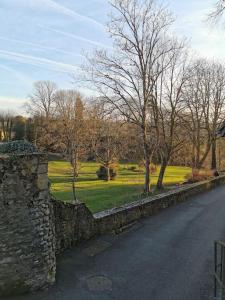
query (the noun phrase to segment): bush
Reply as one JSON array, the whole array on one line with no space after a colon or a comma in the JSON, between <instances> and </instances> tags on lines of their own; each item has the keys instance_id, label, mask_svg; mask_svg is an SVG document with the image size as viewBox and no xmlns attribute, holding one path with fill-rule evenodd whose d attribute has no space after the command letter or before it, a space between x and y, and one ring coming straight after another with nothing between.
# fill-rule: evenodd
<instances>
[{"instance_id":1,"label":"bush","mask_svg":"<svg viewBox=\"0 0 225 300\"><path fill-rule=\"evenodd\" d=\"M103 180L107 180L107 168L105 166L101 165L99 169L96 173L98 177L98 179ZM114 180L116 178L117 174L116 168L113 166L111 166L110 169L110 180Z\"/></svg>"},{"instance_id":2,"label":"bush","mask_svg":"<svg viewBox=\"0 0 225 300\"><path fill-rule=\"evenodd\" d=\"M155 174L157 171L157 165L152 163L151 162L150 169L151 174Z\"/></svg>"},{"instance_id":3,"label":"bush","mask_svg":"<svg viewBox=\"0 0 225 300\"><path fill-rule=\"evenodd\" d=\"M157 171L157 165L153 163L151 163L150 166L150 172L151 174L155 174ZM140 161L142 162L139 162L138 167L139 165L139 169L145 169L145 165L144 161Z\"/></svg>"},{"instance_id":4,"label":"bush","mask_svg":"<svg viewBox=\"0 0 225 300\"><path fill-rule=\"evenodd\" d=\"M138 166L130 166L130 168L129 166L127 170L134 172L141 172L141 170L136 167Z\"/></svg>"},{"instance_id":5,"label":"bush","mask_svg":"<svg viewBox=\"0 0 225 300\"><path fill-rule=\"evenodd\" d=\"M186 183L195 183L203 181L208 179L214 176L215 171L207 170L202 170L194 169L191 174L186 175L185 178L187 179Z\"/></svg>"},{"instance_id":6,"label":"bush","mask_svg":"<svg viewBox=\"0 0 225 300\"><path fill-rule=\"evenodd\" d=\"M136 166L132 166L127 169L131 171L136 171L137 169L137 167Z\"/></svg>"}]
</instances>

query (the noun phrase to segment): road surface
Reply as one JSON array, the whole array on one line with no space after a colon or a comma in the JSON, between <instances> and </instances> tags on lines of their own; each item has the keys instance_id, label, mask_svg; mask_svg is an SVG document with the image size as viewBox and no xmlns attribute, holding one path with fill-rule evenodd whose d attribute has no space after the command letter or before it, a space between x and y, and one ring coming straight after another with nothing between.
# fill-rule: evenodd
<instances>
[{"instance_id":1,"label":"road surface","mask_svg":"<svg viewBox=\"0 0 225 300\"><path fill-rule=\"evenodd\" d=\"M15 300L137 300L186 300L213 299L213 242L217 239L225 239L225 187L219 187L211 191L197 196L177 206L166 209L157 215L141 220L129 230L118 235L112 235L102 236L67 251L58 259L57 282L55 286L48 291L35 294L9 298Z\"/></svg>"}]
</instances>

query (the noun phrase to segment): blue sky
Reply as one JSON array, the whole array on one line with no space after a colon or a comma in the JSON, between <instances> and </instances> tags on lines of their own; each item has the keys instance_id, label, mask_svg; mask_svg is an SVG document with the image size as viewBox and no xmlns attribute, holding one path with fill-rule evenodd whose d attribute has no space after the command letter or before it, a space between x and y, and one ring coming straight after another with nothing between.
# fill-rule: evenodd
<instances>
[{"instance_id":1,"label":"blue sky","mask_svg":"<svg viewBox=\"0 0 225 300\"><path fill-rule=\"evenodd\" d=\"M0 109L8 109L22 112L22 105L31 91L33 82L37 80L48 80L55 81L59 88L73 88L70 73L79 74L79 67L83 62L83 52L90 52L97 47L103 47L110 48L111 43L104 26L107 21L107 16L110 10L107 0L0 0L0 17L1 21L0 32ZM223 60L225 56L225 30L209 27L204 21L208 12L213 6L216 0L167 0L167 5L177 18L174 29L180 36L185 36L189 39L193 50L201 56Z\"/></svg>"}]
</instances>

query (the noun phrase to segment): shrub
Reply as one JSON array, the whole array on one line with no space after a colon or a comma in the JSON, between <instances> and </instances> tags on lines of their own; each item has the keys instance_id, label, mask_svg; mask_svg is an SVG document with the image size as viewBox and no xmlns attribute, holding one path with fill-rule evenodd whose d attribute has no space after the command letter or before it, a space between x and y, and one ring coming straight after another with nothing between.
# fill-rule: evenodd
<instances>
[{"instance_id":1,"label":"shrub","mask_svg":"<svg viewBox=\"0 0 225 300\"><path fill-rule=\"evenodd\" d=\"M100 180L107 180L107 168L105 166L101 165L99 169L96 173L97 175ZM117 171L115 167L116 166L111 166L109 172L110 170L110 180L114 180L115 179L117 175Z\"/></svg>"},{"instance_id":2,"label":"shrub","mask_svg":"<svg viewBox=\"0 0 225 300\"><path fill-rule=\"evenodd\" d=\"M129 169L129 170L134 171L136 171L137 167L135 166L131 166Z\"/></svg>"},{"instance_id":3,"label":"shrub","mask_svg":"<svg viewBox=\"0 0 225 300\"><path fill-rule=\"evenodd\" d=\"M127 170L135 172L139 171L138 169L137 171L137 166L131 166L127 168L129 169Z\"/></svg>"},{"instance_id":4,"label":"shrub","mask_svg":"<svg viewBox=\"0 0 225 300\"><path fill-rule=\"evenodd\" d=\"M141 160L138 164L139 169L146 167L145 166L145 164L143 160Z\"/></svg>"},{"instance_id":5,"label":"shrub","mask_svg":"<svg viewBox=\"0 0 225 300\"><path fill-rule=\"evenodd\" d=\"M153 163L151 163L150 167L150 171L152 175L153 174L157 172L157 165Z\"/></svg>"},{"instance_id":6,"label":"shrub","mask_svg":"<svg viewBox=\"0 0 225 300\"><path fill-rule=\"evenodd\" d=\"M215 171L209 170L203 170L193 169L192 173L185 176L185 178L188 180L185 182L190 183L194 183L206 180L214 176Z\"/></svg>"},{"instance_id":7,"label":"shrub","mask_svg":"<svg viewBox=\"0 0 225 300\"><path fill-rule=\"evenodd\" d=\"M157 171L157 165L153 163L151 163L150 166L150 170L151 174L155 174ZM140 161L142 162L139 162L138 167L139 165L139 169L144 169L145 168L145 164L144 161Z\"/></svg>"}]
</instances>

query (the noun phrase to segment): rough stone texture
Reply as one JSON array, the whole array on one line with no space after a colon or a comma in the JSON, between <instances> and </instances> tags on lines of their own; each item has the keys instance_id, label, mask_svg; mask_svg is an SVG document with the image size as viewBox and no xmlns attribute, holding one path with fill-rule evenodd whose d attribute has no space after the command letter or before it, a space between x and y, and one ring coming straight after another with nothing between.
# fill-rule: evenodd
<instances>
[{"instance_id":1,"label":"rough stone texture","mask_svg":"<svg viewBox=\"0 0 225 300\"><path fill-rule=\"evenodd\" d=\"M113 232L117 233L119 232L128 226L134 224L138 220L143 217L154 215L166 208L177 204L182 202L186 200L192 196L197 194L211 189L215 187L220 185L225 184L225 175L210 180L186 186L181 187L175 190L159 195L141 200L136 201L122 206L118 208L115 208L94 214L95 219L98 233L103 234L109 232Z\"/></svg>"},{"instance_id":2,"label":"rough stone texture","mask_svg":"<svg viewBox=\"0 0 225 300\"><path fill-rule=\"evenodd\" d=\"M57 254L58 254L69 248L73 246L77 243L82 240L87 240L94 236L97 232L97 230L94 218L92 214L88 209L83 203L66 203L54 200L53 201L55 221L56 241L56 250Z\"/></svg>"},{"instance_id":3,"label":"rough stone texture","mask_svg":"<svg viewBox=\"0 0 225 300\"><path fill-rule=\"evenodd\" d=\"M55 238L53 218L53 210L49 194L47 171L47 160L45 155L37 154L32 154L8 155L0 155L0 295L4 295L32 291L46 287L55 281L56 262L55 255Z\"/></svg>"},{"instance_id":4,"label":"rough stone texture","mask_svg":"<svg viewBox=\"0 0 225 300\"><path fill-rule=\"evenodd\" d=\"M58 260L58 272L56 286L49 291L21 297L14 297L9 300L143 300L213 300L213 272L213 249L214 241L224 239L225 233L225 185L195 197L183 203L164 210L158 215L143 219L127 232L117 236L105 235L79 245L75 249L67 250ZM111 246L99 253L91 257L83 252L97 242L106 242L110 242ZM100 275L112 281L112 291L109 290L109 284L104 280L97 280Z\"/></svg>"},{"instance_id":5,"label":"rough stone texture","mask_svg":"<svg viewBox=\"0 0 225 300\"><path fill-rule=\"evenodd\" d=\"M41 154L27 154L0 155L0 296L15 293L31 291L46 287L55 282L56 262L56 256L80 241L89 239L97 234L101 234L109 232L119 232L135 223L140 218L153 215L168 207L184 201L194 195L211 189L216 186L225 184L225 176L221 176L211 180L187 186L153 197L141 200L116 208L98 213L93 215L83 203L64 203L51 199L47 175L48 165L46 157ZM85 250L88 256L93 256L110 246L106 244L97 244ZM102 280L94 280L94 284L101 286Z\"/></svg>"},{"instance_id":6,"label":"rough stone texture","mask_svg":"<svg viewBox=\"0 0 225 300\"><path fill-rule=\"evenodd\" d=\"M209 190L218 185L225 184L225 176L221 176L204 182L183 186L177 189L163 194L129 203L120 207L97 213L93 215L83 203L75 203L73 204L65 203L53 200L56 232L56 247L57 255L81 241L89 239L97 234L103 234L109 232L117 233L132 225L141 218L157 214L157 213L166 208L177 204L186 200L192 196L205 191Z\"/></svg>"},{"instance_id":7,"label":"rough stone texture","mask_svg":"<svg viewBox=\"0 0 225 300\"><path fill-rule=\"evenodd\" d=\"M0 144L0 153L3 154L7 154L12 153L16 154L27 153L34 153L38 152L37 148L32 144L26 141L22 140L14 140L16 141L12 141L1 143Z\"/></svg>"}]
</instances>

